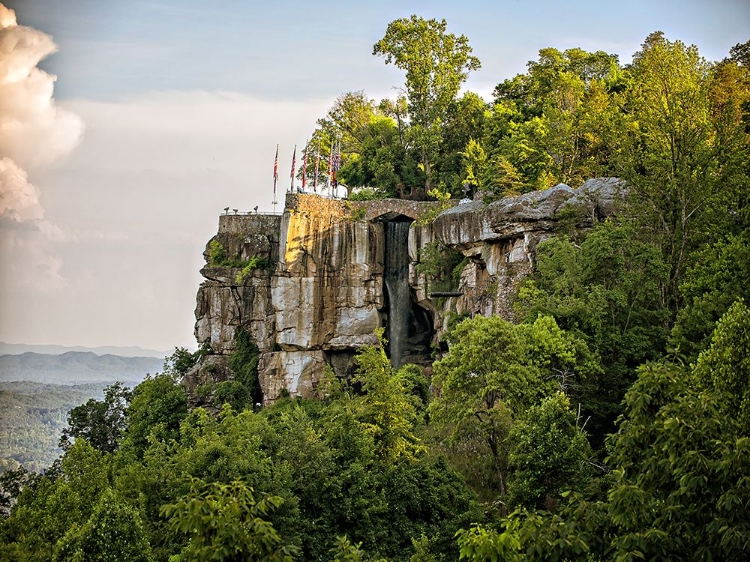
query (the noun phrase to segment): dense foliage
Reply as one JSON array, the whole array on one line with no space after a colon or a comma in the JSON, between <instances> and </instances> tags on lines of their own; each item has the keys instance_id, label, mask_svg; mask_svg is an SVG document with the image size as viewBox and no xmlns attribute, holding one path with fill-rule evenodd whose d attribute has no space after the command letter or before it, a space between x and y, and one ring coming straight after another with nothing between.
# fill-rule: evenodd
<instances>
[{"instance_id":1,"label":"dense foliage","mask_svg":"<svg viewBox=\"0 0 750 562\"><path fill-rule=\"evenodd\" d=\"M341 95L315 132L310 150L341 144L344 181L365 186L359 197L460 194L464 183L492 198L604 174L625 178L630 196L611 218L584 232L572 229L537 246L535 273L521 285L515 300L517 324L495 317L452 318L446 345L428 377L414 364L393 370L381 343L361 349L353 377L339 380L331 372L317 387L318 400L283 398L263 408L257 371L258 351L246 332L239 331L231 381L204 384L203 407L190 408L181 380L211 350L176 350L163 372L130 390L118 385L69 412L63 456L41 475L9 470L0 479L0 559L7 560L414 560L743 560L750 540L750 318L748 306L750 155L750 43L736 46L725 61L709 64L694 48L652 33L629 65L623 67L613 54L546 48L523 74L497 85L491 105L470 92L456 98L468 72L479 67L466 38L448 33L446 23L414 17L393 21L373 51L406 72L405 97L376 103L361 92ZM434 243L422 251L420 268L436 285L461 267L461 257ZM223 247L215 243L209 250L213 264L224 263Z\"/></svg>"}]
</instances>

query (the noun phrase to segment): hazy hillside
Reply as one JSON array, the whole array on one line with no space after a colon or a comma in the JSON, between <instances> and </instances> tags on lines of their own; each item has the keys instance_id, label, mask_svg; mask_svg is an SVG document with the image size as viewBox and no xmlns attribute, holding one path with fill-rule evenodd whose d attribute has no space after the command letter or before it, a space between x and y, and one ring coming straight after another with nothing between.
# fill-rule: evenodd
<instances>
[{"instance_id":1,"label":"hazy hillside","mask_svg":"<svg viewBox=\"0 0 750 562\"><path fill-rule=\"evenodd\" d=\"M166 351L150 349L146 349L136 346L121 347L117 346L90 347L78 346L44 345L14 344L4 342L0 342L0 355L17 355L29 352L41 354L46 354L59 355L70 351L79 352L92 352L98 355L110 354L125 357L149 357L162 358L171 354L172 350Z\"/></svg>"},{"instance_id":2,"label":"hazy hillside","mask_svg":"<svg viewBox=\"0 0 750 562\"><path fill-rule=\"evenodd\" d=\"M97 355L91 352L67 352L60 355L51 355L27 352L19 355L0 355L0 381L29 381L53 384L79 384L100 382L107 383L118 380L127 383L136 383L141 381L147 373L153 374L163 369L163 358L143 357L125 357L114 355Z\"/></svg>"},{"instance_id":3,"label":"hazy hillside","mask_svg":"<svg viewBox=\"0 0 750 562\"><path fill-rule=\"evenodd\" d=\"M82 385L53 385L30 382L0 382L0 471L22 464L28 469L37 471L48 467L60 453L58 446L61 433L66 424L68 410L93 398L101 399L105 383L97 383Z\"/></svg>"}]
</instances>

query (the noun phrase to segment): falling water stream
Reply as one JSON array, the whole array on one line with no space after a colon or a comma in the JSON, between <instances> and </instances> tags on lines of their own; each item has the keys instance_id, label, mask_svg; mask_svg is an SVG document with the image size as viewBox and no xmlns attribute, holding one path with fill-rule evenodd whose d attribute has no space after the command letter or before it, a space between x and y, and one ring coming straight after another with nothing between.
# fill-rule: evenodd
<instances>
[{"instance_id":1,"label":"falling water stream","mask_svg":"<svg viewBox=\"0 0 750 562\"><path fill-rule=\"evenodd\" d=\"M388 348L392 364L396 367L401 366L408 334L408 328L410 309L410 293L408 281L409 264L408 245L409 228L411 223L407 221L392 221L385 223L385 267L384 276L389 305L387 329Z\"/></svg>"}]
</instances>

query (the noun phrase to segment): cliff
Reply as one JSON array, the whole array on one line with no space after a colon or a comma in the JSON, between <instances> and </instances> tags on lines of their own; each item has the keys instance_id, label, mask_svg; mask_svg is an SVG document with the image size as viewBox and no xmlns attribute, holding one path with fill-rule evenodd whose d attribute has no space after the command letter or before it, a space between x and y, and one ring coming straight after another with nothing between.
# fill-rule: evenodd
<instances>
[{"instance_id":1,"label":"cliff","mask_svg":"<svg viewBox=\"0 0 750 562\"><path fill-rule=\"evenodd\" d=\"M396 366L410 361L426 365L453 317L497 314L512 319L511 297L521 280L532 271L536 245L562 228L587 228L612 213L623 192L621 180L606 178L588 181L576 190L562 184L547 190L504 199L486 205L478 201L454 205L440 212L439 203L390 200L359 202L327 199L311 194L288 194L283 215L220 215L218 234L207 244L202 275L207 279L198 290L195 333L199 344L210 343L213 352L185 378L190 391L203 382L214 382L233 377L227 363L239 328L246 330L260 350L259 376L265 402L273 401L285 390L293 395L312 396L327 366L340 378L350 373L357 348L375 341L375 329L385 328L389 355Z\"/></svg>"}]
</instances>

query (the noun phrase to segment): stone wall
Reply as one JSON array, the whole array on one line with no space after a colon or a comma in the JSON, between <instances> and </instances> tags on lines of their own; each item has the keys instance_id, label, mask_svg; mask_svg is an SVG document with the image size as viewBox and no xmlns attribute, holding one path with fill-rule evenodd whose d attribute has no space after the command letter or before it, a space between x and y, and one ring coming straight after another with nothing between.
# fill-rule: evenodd
<instances>
[{"instance_id":1,"label":"stone wall","mask_svg":"<svg viewBox=\"0 0 750 562\"><path fill-rule=\"evenodd\" d=\"M252 234L256 234L274 236L278 236L280 225L281 215L267 214L223 214L219 216L218 233L235 234L243 235Z\"/></svg>"}]
</instances>

